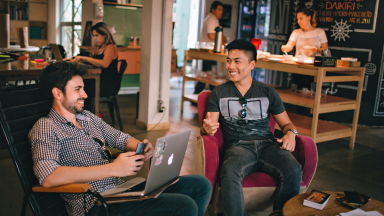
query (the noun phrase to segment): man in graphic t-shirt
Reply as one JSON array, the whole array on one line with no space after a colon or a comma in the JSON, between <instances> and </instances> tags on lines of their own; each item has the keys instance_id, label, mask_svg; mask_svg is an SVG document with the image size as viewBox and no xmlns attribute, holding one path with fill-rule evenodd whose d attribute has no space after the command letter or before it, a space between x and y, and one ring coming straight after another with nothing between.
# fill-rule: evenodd
<instances>
[{"instance_id":1,"label":"man in graphic t-shirt","mask_svg":"<svg viewBox=\"0 0 384 216\"><path fill-rule=\"evenodd\" d=\"M230 81L215 88L208 99L206 118L200 131L202 135L214 135L220 123L224 136L224 148L225 152L221 174L221 185L224 215L245 215L243 191L241 184L244 177L253 172L258 171L264 172L278 180L280 183L276 191L276 199L273 207L275 211L270 215L282 215L281 211L285 203L291 198L299 193L302 174L302 168L290 152L294 151L297 132L286 112L280 97L273 88L252 79L251 72L256 62L256 50L254 45L244 40L236 40L227 45L228 52L226 67L230 77ZM280 139L274 140L269 125L270 115L271 113L285 135Z\"/></svg>"}]
</instances>

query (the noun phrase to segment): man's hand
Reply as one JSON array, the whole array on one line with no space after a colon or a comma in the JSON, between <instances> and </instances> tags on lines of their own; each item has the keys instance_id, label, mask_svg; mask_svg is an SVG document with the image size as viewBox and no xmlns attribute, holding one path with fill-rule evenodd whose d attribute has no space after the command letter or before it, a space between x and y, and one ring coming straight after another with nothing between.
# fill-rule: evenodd
<instances>
[{"instance_id":1,"label":"man's hand","mask_svg":"<svg viewBox=\"0 0 384 216\"><path fill-rule=\"evenodd\" d=\"M296 143L295 139L296 135L291 131L288 131L281 139L277 139L277 142L282 143L282 147L281 145L280 149L284 149L289 151L292 152L294 151Z\"/></svg>"},{"instance_id":2,"label":"man's hand","mask_svg":"<svg viewBox=\"0 0 384 216\"><path fill-rule=\"evenodd\" d=\"M130 151L132 152L129 152L121 153L112 163L114 171L114 176L118 177L122 177L136 175L137 171L139 171L144 163L145 162L140 159L144 159L144 155L134 155L137 153ZM149 146L145 147L148 148L148 147Z\"/></svg>"},{"instance_id":3,"label":"man's hand","mask_svg":"<svg viewBox=\"0 0 384 216\"><path fill-rule=\"evenodd\" d=\"M154 149L151 143L147 141L149 140L145 139L144 138L143 143L146 143L146 147L144 149L144 161L148 160L149 158L153 157L154 153Z\"/></svg>"},{"instance_id":4,"label":"man's hand","mask_svg":"<svg viewBox=\"0 0 384 216\"><path fill-rule=\"evenodd\" d=\"M217 130L219 127L219 123L217 122L213 123L211 119L210 114L211 113L207 112L207 116L206 116L207 118L203 120L203 130L205 133L205 134L213 136L217 131Z\"/></svg>"}]
</instances>

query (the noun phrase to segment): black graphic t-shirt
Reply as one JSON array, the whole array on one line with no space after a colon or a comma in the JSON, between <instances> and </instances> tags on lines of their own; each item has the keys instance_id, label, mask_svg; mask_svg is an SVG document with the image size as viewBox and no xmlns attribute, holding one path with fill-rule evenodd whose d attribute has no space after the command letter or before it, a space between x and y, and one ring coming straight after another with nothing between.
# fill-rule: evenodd
<instances>
[{"instance_id":1,"label":"black graphic t-shirt","mask_svg":"<svg viewBox=\"0 0 384 216\"><path fill-rule=\"evenodd\" d=\"M270 118L270 114L275 115L283 113L285 110L282 100L274 88L254 80L251 87L244 96L248 103L244 106L240 99L244 97L241 94L232 81L230 81L215 88L210 95L207 106L207 112L220 112L219 121L223 132L226 145L238 140L249 140L272 139L273 135L270 131L269 122ZM244 109L246 110L246 115L243 119L239 113Z\"/></svg>"}]
</instances>

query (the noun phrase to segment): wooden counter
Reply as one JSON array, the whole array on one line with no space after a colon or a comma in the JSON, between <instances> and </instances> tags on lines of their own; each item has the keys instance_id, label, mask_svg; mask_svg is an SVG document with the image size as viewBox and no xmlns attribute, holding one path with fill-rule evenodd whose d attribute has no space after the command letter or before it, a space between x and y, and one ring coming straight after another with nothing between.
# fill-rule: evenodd
<instances>
[{"instance_id":1,"label":"wooden counter","mask_svg":"<svg viewBox=\"0 0 384 216\"><path fill-rule=\"evenodd\" d=\"M140 69L141 51L141 47L131 47L125 46L123 47L117 47L118 51L118 60L123 59L127 60L128 64L128 65L124 73L125 74L140 74ZM93 55L97 50L99 48L92 46L80 46L80 51L83 52L89 52ZM171 72L175 72L176 70L176 61L177 63L176 56L176 49L172 49L171 68Z\"/></svg>"},{"instance_id":2,"label":"wooden counter","mask_svg":"<svg viewBox=\"0 0 384 216\"><path fill-rule=\"evenodd\" d=\"M360 107L363 84L365 71L365 67L316 67L312 65L303 65L292 62L274 62L267 60L258 60L255 67L292 73L314 76L316 84L316 93L313 95L306 93L300 93L289 90L276 90L279 94L283 102L299 106L307 107L312 109L313 118L292 113L288 113L293 124L297 127L299 134L309 136L317 143L346 137L350 137L350 149L354 148L357 125ZM185 55L184 62L181 113L183 112L183 106L185 101L190 101L197 102L197 95L185 95L185 81L197 81L217 86L221 84L212 81L209 77L203 78L185 74L185 66L188 60L208 60L226 62L226 55L195 50L186 50ZM329 82L351 82L358 81L358 88L355 100L348 99L329 95L321 96L322 83ZM352 127L347 127L336 123L319 120L319 114L324 113L336 112L346 110L354 110Z\"/></svg>"}]
</instances>

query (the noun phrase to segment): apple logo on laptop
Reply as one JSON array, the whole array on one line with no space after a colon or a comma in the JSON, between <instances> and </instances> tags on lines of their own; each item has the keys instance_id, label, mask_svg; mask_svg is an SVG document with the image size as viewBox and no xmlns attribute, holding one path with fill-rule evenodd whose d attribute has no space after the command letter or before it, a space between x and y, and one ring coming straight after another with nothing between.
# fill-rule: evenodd
<instances>
[{"instance_id":1,"label":"apple logo on laptop","mask_svg":"<svg viewBox=\"0 0 384 216\"><path fill-rule=\"evenodd\" d=\"M168 160L168 165L172 164L173 160L173 155L172 153Z\"/></svg>"}]
</instances>

